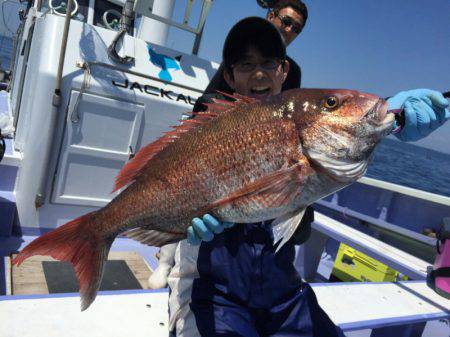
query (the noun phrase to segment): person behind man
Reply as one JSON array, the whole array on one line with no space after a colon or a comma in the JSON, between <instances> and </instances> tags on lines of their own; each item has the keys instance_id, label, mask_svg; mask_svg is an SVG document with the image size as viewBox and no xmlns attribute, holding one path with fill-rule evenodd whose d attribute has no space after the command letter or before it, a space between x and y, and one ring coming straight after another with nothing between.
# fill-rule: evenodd
<instances>
[{"instance_id":1,"label":"person behind man","mask_svg":"<svg viewBox=\"0 0 450 337\"><path fill-rule=\"evenodd\" d=\"M169 302L170 324L177 336L244 336L248 337L265 336L343 336L342 332L319 306L312 290L308 284L303 282L294 265L295 251L294 240L289 240L275 255L271 221L233 226L222 232L227 225L220 223L210 216L206 215L200 225L205 227L203 233L209 233L211 241L194 246L183 240L176 248L175 265L171 270L168 279L170 290ZM287 78L290 66L286 58L285 47L282 37L273 24L262 18L250 17L240 21L231 29L224 44L223 52L224 78L235 93L259 99L263 99L281 92L283 83ZM196 231L203 231L199 226L189 228L191 238L196 238Z\"/></svg>"}]
</instances>

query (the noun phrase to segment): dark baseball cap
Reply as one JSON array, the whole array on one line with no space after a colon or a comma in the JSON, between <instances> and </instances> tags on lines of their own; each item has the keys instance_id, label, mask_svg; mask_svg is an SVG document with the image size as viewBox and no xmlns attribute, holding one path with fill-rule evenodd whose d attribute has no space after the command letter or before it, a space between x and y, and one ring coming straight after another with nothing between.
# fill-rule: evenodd
<instances>
[{"instance_id":1,"label":"dark baseball cap","mask_svg":"<svg viewBox=\"0 0 450 337\"><path fill-rule=\"evenodd\" d=\"M225 66L229 68L231 66L243 56L243 53L247 51L248 46L254 46L266 57L275 57L284 60L286 57L286 48L284 40L282 36L276 27L272 23L265 19L260 17L248 17L241 20L234 25L229 32L226 38L223 49L223 62Z\"/></svg>"}]
</instances>

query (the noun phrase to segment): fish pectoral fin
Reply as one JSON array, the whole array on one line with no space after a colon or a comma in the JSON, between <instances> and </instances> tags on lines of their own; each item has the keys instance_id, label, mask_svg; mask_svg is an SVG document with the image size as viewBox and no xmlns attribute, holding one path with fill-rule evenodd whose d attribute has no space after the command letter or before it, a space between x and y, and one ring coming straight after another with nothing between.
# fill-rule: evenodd
<instances>
[{"instance_id":1,"label":"fish pectoral fin","mask_svg":"<svg viewBox=\"0 0 450 337\"><path fill-rule=\"evenodd\" d=\"M295 232L301 221L305 213L305 209L301 209L294 212L291 212L284 215L275 219L272 223L272 229L274 238L273 243L274 245L281 240L281 241L276 249L277 253L283 245L290 239Z\"/></svg>"},{"instance_id":2,"label":"fish pectoral fin","mask_svg":"<svg viewBox=\"0 0 450 337\"><path fill-rule=\"evenodd\" d=\"M221 199L216 201L209 205L208 210L228 205L246 200L250 200L255 197L259 199L258 201L262 207L279 207L285 205L287 205L298 192L301 184L306 176L305 168L301 163L297 163L286 169L281 169L251 183L231 194Z\"/></svg>"},{"instance_id":3,"label":"fish pectoral fin","mask_svg":"<svg viewBox=\"0 0 450 337\"><path fill-rule=\"evenodd\" d=\"M185 238L186 234L165 232L156 230L151 230L144 228L136 228L127 231L123 233L123 235L139 242L146 245L153 246L161 247L161 246L179 241Z\"/></svg>"}]
</instances>

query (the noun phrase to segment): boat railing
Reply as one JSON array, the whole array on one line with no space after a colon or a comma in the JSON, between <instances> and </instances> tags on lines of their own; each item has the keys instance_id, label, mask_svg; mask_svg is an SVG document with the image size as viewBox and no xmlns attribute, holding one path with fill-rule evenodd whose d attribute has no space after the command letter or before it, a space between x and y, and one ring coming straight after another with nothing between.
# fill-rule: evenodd
<instances>
[{"instance_id":1,"label":"boat railing","mask_svg":"<svg viewBox=\"0 0 450 337\"><path fill-rule=\"evenodd\" d=\"M315 211L315 220L312 225L312 230L311 237L303 245L299 246L297 257L296 264L301 273L303 278L309 281L315 280L319 264L328 239L331 238L341 243L344 243L373 258L389 266L413 280L425 280L431 264L419 258L392 246L370 235L366 234L343 223Z\"/></svg>"},{"instance_id":2,"label":"boat railing","mask_svg":"<svg viewBox=\"0 0 450 337\"><path fill-rule=\"evenodd\" d=\"M392 183L372 178L367 177L363 177L357 181L363 184L377 187L383 189L406 195L440 204L447 206L450 206L450 197L433 193Z\"/></svg>"},{"instance_id":3,"label":"boat railing","mask_svg":"<svg viewBox=\"0 0 450 337\"><path fill-rule=\"evenodd\" d=\"M450 197L436 194L367 177L363 177L355 184L315 203L316 210L343 222L355 228L378 237L385 241L429 262L434 260L436 240L435 235L444 218L450 215Z\"/></svg>"}]
</instances>

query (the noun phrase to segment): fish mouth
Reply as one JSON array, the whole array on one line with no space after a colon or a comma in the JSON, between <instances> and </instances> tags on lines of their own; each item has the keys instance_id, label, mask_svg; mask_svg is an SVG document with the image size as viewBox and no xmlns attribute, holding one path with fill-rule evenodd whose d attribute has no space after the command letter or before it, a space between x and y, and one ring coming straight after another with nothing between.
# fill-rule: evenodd
<instances>
[{"instance_id":1,"label":"fish mouth","mask_svg":"<svg viewBox=\"0 0 450 337\"><path fill-rule=\"evenodd\" d=\"M388 106L387 102L383 99L379 98L375 103L366 113L364 117L365 117L371 120L380 122L384 120L387 114Z\"/></svg>"},{"instance_id":2,"label":"fish mouth","mask_svg":"<svg viewBox=\"0 0 450 337\"><path fill-rule=\"evenodd\" d=\"M388 112L388 103L383 99L379 98L376 102L367 112L364 117L368 120L368 122L378 128L385 129L392 128L394 123L393 123L395 118L394 114Z\"/></svg>"},{"instance_id":3,"label":"fish mouth","mask_svg":"<svg viewBox=\"0 0 450 337\"><path fill-rule=\"evenodd\" d=\"M377 128L380 133L381 136L386 136L390 134L394 128L395 115L392 113L388 113L388 104L385 100L380 98L374 107L376 109L378 116L377 125L376 123Z\"/></svg>"},{"instance_id":4,"label":"fish mouth","mask_svg":"<svg viewBox=\"0 0 450 337\"><path fill-rule=\"evenodd\" d=\"M382 137L386 136L391 133L394 128L394 123L395 117L393 113L388 113L388 104L383 98L379 98L374 104L366 113L362 118L363 122L369 124L373 128L375 133Z\"/></svg>"}]
</instances>

